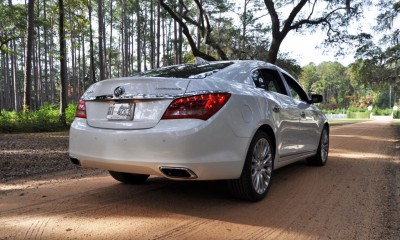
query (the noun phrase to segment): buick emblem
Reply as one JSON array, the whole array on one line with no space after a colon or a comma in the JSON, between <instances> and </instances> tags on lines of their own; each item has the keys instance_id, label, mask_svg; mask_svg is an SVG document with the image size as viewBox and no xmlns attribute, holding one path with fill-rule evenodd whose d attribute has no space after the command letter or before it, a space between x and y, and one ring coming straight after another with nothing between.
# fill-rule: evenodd
<instances>
[{"instance_id":1,"label":"buick emblem","mask_svg":"<svg viewBox=\"0 0 400 240\"><path fill-rule=\"evenodd\" d=\"M124 94L125 93L125 89L123 87L119 86L114 90L114 93L115 97L118 97Z\"/></svg>"}]
</instances>

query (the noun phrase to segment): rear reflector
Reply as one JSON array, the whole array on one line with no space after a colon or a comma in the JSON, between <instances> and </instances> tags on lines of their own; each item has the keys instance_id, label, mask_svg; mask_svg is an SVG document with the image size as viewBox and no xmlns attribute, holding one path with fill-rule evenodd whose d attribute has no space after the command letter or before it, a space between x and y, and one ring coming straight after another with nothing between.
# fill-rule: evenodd
<instances>
[{"instance_id":1,"label":"rear reflector","mask_svg":"<svg viewBox=\"0 0 400 240\"><path fill-rule=\"evenodd\" d=\"M191 96L175 99L169 106L161 119L176 119L193 118L197 119L206 120L213 116L216 112L222 108L229 99L231 95L230 93L211 93L207 94L203 94Z\"/></svg>"},{"instance_id":2,"label":"rear reflector","mask_svg":"<svg viewBox=\"0 0 400 240\"><path fill-rule=\"evenodd\" d=\"M78 103L76 112L75 117L82 118L86 118L86 105L85 101L81 99Z\"/></svg>"}]
</instances>

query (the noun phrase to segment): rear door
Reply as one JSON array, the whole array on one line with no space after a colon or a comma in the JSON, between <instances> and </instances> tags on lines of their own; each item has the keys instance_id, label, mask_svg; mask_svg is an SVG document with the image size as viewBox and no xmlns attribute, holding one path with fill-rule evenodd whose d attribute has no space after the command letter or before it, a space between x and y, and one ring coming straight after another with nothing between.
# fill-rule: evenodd
<instances>
[{"instance_id":1,"label":"rear door","mask_svg":"<svg viewBox=\"0 0 400 240\"><path fill-rule=\"evenodd\" d=\"M300 112L290 96L289 97L285 86L277 70L271 69L259 69L258 72L253 72L252 77L256 86L261 88L270 93L269 96L273 96L271 109L272 107L272 116L277 128L277 150L280 158L292 155L298 153L298 139L299 133Z\"/></svg>"}]
</instances>

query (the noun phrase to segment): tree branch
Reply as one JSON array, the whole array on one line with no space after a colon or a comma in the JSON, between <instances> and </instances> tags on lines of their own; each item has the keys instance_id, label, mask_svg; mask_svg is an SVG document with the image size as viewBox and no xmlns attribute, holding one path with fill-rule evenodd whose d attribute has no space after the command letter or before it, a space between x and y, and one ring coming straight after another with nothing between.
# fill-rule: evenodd
<instances>
[{"instance_id":1,"label":"tree branch","mask_svg":"<svg viewBox=\"0 0 400 240\"><path fill-rule=\"evenodd\" d=\"M283 39L291 29L292 30L291 26L294 20L297 15L308 1L309 0L301 0L293 9L290 14L286 21L285 20L284 26L281 32L282 34Z\"/></svg>"},{"instance_id":2,"label":"tree branch","mask_svg":"<svg viewBox=\"0 0 400 240\"><path fill-rule=\"evenodd\" d=\"M325 22L327 23L330 16L336 12L342 10L346 10L346 8L342 7L343 8L338 8L333 10L325 16L315 20L310 20L310 15L308 19L304 19L297 22L291 26L290 25L290 30L293 30L298 29L302 27L302 25L306 24L313 25L317 25L322 23Z\"/></svg>"},{"instance_id":3,"label":"tree branch","mask_svg":"<svg viewBox=\"0 0 400 240\"><path fill-rule=\"evenodd\" d=\"M280 32L280 22L279 17L275 9L274 2L271 0L264 0L264 2L270 15L270 16L272 23L272 35L274 36L278 36Z\"/></svg>"},{"instance_id":4,"label":"tree branch","mask_svg":"<svg viewBox=\"0 0 400 240\"><path fill-rule=\"evenodd\" d=\"M160 4L170 15L175 21L177 21L182 28L183 33L186 37L192 50L193 55L197 57L200 57L206 60L211 61L216 61L216 59L210 55L207 54L200 51L197 47L193 39L187 26L182 20L182 18L177 15L168 5L166 5L164 0L160 0Z\"/></svg>"},{"instance_id":5,"label":"tree branch","mask_svg":"<svg viewBox=\"0 0 400 240\"><path fill-rule=\"evenodd\" d=\"M2 50L4 45L8 44L10 41L21 38L25 38L24 37L18 36L13 36L6 38L8 37L4 37L0 36L0 50Z\"/></svg>"}]
</instances>

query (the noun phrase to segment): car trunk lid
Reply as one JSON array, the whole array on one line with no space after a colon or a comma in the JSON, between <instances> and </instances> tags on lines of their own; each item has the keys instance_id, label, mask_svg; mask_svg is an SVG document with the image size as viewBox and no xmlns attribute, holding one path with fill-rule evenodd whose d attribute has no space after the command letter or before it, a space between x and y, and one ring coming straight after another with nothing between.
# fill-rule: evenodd
<instances>
[{"instance_id":1,"label":"car trunk lid","mask_svg":"<svg viewBox=\"0 0 400 240\"><path fill-rule=\"evenodd\" d=\"M87 124L93 127L109 129L144 129L151 128L157 125L165 111L174 98L178 97L184 94L190 81L189 79L169 78L122 78L110 80L105 80L97 83L87 90L83 97L86 103Z\"/></svg>"}]
</instances>

